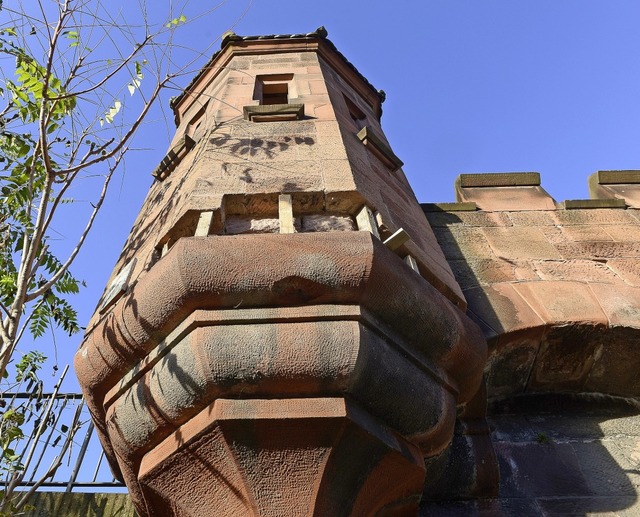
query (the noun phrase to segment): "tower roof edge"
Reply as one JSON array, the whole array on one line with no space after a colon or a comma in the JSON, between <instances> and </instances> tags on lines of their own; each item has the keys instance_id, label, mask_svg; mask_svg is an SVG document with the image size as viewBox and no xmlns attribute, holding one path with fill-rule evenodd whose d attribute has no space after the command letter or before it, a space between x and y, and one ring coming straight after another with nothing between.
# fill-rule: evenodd
<instances>
[{"instance_id":1,"label":"tower roof edge","mask_svg":"<svg viewBox=\"0 0 640 517\"><path fill-rule=\"evenodd\" d=\"M328 32L324 27L320 27L313 32L302 34L263 35L247 36L242 36L238 35L232 31L225 32L221 37L221 49L213 54L207 63L199 70L191 81L178 96L171 98L170 105L175 114L177 108L193 89L200 80L214 65L228 47L235 46L245 46L253 44L267 44L271 42L282 42L309 41L311 40L322 41L330 51L339 57L344 63L366 86L370 91L376 95L379 100L380 104L385 101L386 95L383 90L377 90L367 79L337 48L334 43L327 38Z\"/></svg>"}]
</instances>

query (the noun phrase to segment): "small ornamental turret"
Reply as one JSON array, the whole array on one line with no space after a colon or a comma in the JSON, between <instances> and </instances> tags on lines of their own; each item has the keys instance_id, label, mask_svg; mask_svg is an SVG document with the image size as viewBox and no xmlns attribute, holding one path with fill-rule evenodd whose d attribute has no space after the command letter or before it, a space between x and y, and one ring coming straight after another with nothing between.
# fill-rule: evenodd
<instances>
[{"instance_id":1,"label":"small ornamental turret","mask_svg":"<svg viewBox=\"0 0 640 517\"><path fill-rule=\"evenodd\" d=\"M451 442L457 408L472 399L480 386L487 348L479 328L464 314L465 300L425 217L380 126L383 96L334 47L323 28L308 34L249 37L226 33L220 50L172 104L178 129L169 152L152 174L156 177L75 360L76 370L112 468L126 482L140 516L416 515L425 480L425 460L438 454Z\"/></svg>"}]
</instances>

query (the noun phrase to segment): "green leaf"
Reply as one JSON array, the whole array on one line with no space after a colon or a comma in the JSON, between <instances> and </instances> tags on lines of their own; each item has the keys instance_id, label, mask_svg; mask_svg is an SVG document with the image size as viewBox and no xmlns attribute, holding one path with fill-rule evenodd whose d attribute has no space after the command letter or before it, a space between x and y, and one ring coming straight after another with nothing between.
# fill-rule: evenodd
<instances>
[{"instance_id":1,"label":"green leaf","mask_svg":"<svg viewBox=\"0 0 640 517\"><path fill-rule=\"evenodd\" d=\"M115 100L113 105L107 112L104 117L107 123L112 123L114 119L114 118L118 113L120 110L122 105L121 101L117 100Z\"/></svg>"},{"instance_id":2,"label":"green leaf","mask_svg":"<svg viewBox=\"0 0 640 517\"><path fill-rule=\"evenodd\" d=\"M176 26L182 23L185 23L187 19L186 20L186 16L183 14L179 17L171 20L164 26L167 28L171 28Z\"/></svg>"}]
</instances>

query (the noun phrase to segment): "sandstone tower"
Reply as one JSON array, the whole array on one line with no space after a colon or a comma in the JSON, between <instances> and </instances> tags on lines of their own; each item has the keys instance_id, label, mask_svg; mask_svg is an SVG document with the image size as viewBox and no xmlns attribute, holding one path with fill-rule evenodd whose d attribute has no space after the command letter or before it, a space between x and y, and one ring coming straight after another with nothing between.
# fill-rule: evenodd
<instances>
[{"instance_id":1,"label":"sandstone tower","mask_svg":"<svg viewBox=\"0 0 640 517\"><path fill-rule=\"evenodd\" d=\"M599 171L589 178L592 199L556 202L541 186L539 173L462 174L456 182L457 203L418 204L380 125L383 97L329 41L323 28L308 34L248 37L227 33L219 51L172 104L177 127L170 151L153 172L155 179L76 357L76 370L113 471L126 482L140 516L225 516L514 515L583 515L639 509L640 466L640 171Z\"/></svg>"},{"instance_id":2,"label":"sandstone tower","mask_svg":"<svg viewBox=\"0 0 640 517\"><path fill-rule=\"evenodd\" d=\"M441 453L451 441L457 412L477 394L486 357L486 343L478 326L465 315L466 301L380 126L384 93L375 90L329 41L323 28L311 34L247 37L227 33L218 52L172 105L177 127L171 150L154 172L155 180L76 357L76 369L111 466L126 482L140 515L327 515L416 514L426 476L425 461Z\"/></svg>"}]
</instances>

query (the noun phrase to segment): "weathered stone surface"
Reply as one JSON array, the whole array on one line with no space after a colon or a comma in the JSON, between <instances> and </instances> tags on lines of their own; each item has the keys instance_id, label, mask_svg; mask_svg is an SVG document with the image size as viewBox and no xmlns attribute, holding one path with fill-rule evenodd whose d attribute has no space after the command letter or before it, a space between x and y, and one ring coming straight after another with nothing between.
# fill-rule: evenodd
<instances>
[{"instance_id":1,"label":"weathered stone surface","mask_svg":"<svg viewBox=\"0 0 640 517\"><path fill-rule=\"evenodd\" d=\"M301 231L306 232L342 231L352 231L356 229L353 219L348 216L327 215L315 214L315 215L302 216Z\"/></svg>"},{"instance_id":2,"label":"weathered stone surface","mask_svg":"<svg viewBox=\"0 0 640 517\"><path fill-rule=\"evenodd\" d=\"M451 212L431 212L427 211L425 213L432 227L448 227L454 225L463 225L467 227L499 227L512 225L507 215L499 212L485 212L481 211L473 212L459 211Z\"/></svg>"},{"instance_id":3,"label":"weathered stone surface","mask_svg":"<svg viewBox=\"0 0 640 517\"><path fill-rule=\"evenodd\" d=\"M469 311L477 315L490 327L500 334L506 334L525 329L538 328L545 324L543 320L519 294L512 283L499 283L486 288L476 288L465 291L465 295L469 303Z\"/></svg>"},{"instance_id":4,"label":"weathered stone surface","mask_svg":"<svg viewBox=\"0 0 640 517\"><path fill-rule=\"evenodd\" d=\"M539 277L543 280L565 280L582 282L605 283L615 283L619 281L619 277L604 263L597 261L576 259L578 260L545 260L533 261L532 264Z\"/></svg>"},{"instance_id":5,"label":"weathered stone surface","mask_svg":"<svg viewBox=\"0 0 640 517\"><path fill-rule=\"evenodd\" d=\"M607 228L615 228L617 227L602 226L594 224L589 225L569 226L560 228L565 240L579 242L584 241L588 242L607 241L613 241L614 239L607 230Z\"/></svg>"},{"instance_id":6,"label":"weathered stone surface","mask_svg":"<svg viewBox=\"0 0 640 517\"><path fill-rule=\"evenodd\" d=\"M253 218L232 216L225 219L224 233L231 235L249 233L279 233L280 226L278 218Z\"/></svg>"},{"instance_id":7,"label":"weathered stone surface","mask_svg":"<svg viewBox=\"0 0 640 517\"><path fill-rule=\"evenodd\" d=\"M630 258L624 259L615 258L607 260L607 265L628 284L636 287L640 286L640 267L637 259L632 259Z\"/></svg>"},{"instance_id":8,"label":"weathered stone surface","mask_svg":"<svg viewBox=\"0 0 640 517\"><path fill-rule=\"evenodd\" d=\"M597 298L603 310L607 316L611 326L620 326L634 328L640 328L640 288L632 287L624 285L618 285L615 290L605 284L594 284L590 286L592 291Z\"/></svg>"},{"instance_id":9,"label":"weathered stone surface","mask_svg":"<svg viewBox=\"0 0 640 517\"><path fill-rule=\"evenodd\" d=\"M413 514L419 499L414 495L424 476L422 457L418 450L383 428L356 407L340 399L301 399L286 401L243 401L221 400L189 422L180 435L174 434L155 451L145 457L141 472L149 499L168 506L175 514L198 515L202 508L213 508L225 515L305 515L314 509L323 515L367 515L382 511L387 506L401 506ZM194 465L197 470L196 478L205 482L210 490L193 493ZM401 480L390 493L385 482L387 474ZM364 495L354 501L353 493ZM350 463L343 462L348 458L358 459ZM223 472L225 477L223 484L219 478Z\"/></svg>"},{"instance_id":10,"label":"weathered stone surface","mask_svg":"<svg viewBox=\"0 0 640 517\"><path fill-rule=\"evenodd\" d=\"M556 223L553 217L553 211L523 211L521 212L508 212L507 215L509 219L514 226L555 226Z\"/></svg>"},{"instance_id":11,"label":"weathered stone surface","mask_svg":"<svg viewBox=\"0 0 640 517\"><path fill-rule=\"evenodd\" d=\"M419 446L427 456L436 454L446 446L453 430L456 402L470 399L479 385L484 355L482 336L473 324L372 235L353 231L346 240L339 231L281 235L271 234L182 238L102 324L93 330L94 341L88 339L78 355L76 368L83 384L91 386L88 402L96 413L106 410L106 425L98 423L103 440L116 450L120 466L130 481L141 458L206 405L225 398L264 397L281 398L346 395L357 401L366 411ZM126 341L132 347L127 364L118 348L118 338L106 343L101 336L118 329L116 320L126 325ZM199 320L194 311L208 309L223 325ZM334 306L352 305L354 312L344 322L347 313L332 311ZM260 313L273 306L291 307L288 312ZM131 374L126 373L143 354L152 352ZM110 346L117 361L105 362ZM435 378L424 371L438 372ZM183 320L191 313L195 319Z\"/></svg>"},{"instance_id":12,"label":"weathered stone surface","mask_svg":"<svg viewBox=\"0 0 640 517\"><path fill-rule=\"evenodd\" d=\"M560 254L539 229L528 227L509 227L505 228L485 228L482 230L487 240L497 256L505 258L522 259L557 258L561 258Z\"/></svg>"},{"instance_id":13,"label":"weathered stone surface","mask_svg":"<svg viewBox=\"0 0 640 517\"><path fill-rule=\"evenodd\" d=\"M488 418L500 466L501 490L499 499L482 502L491 508L491 515L519 516L524 515L588 515L592 514L635 515L638 511L636 467L629 467L628 458L637 453L639 413L637 407L623 399L591 395L536 395L504 400L491 406ZM476 515L481 506L479 501L460 503L449 501L438 504L423 502L423 509L436 509L439 515Z\"/></svg>"},{"instance_id":14,"label":"weathered stone surface","mask_svg":"<svg viewBox=\"0 0 640 517\"><path fill-rule=\"evenodd\" d=\"M563 281L549 281L542 282L523 282L513 285L516 290L542 319L550 323L570 323L576 321L598 324L607 324L607 319L591 289L586 283Z\"/></svg>"},{"instance_id":15,"label":"weathered stone surface","mask_svg":"<svg viewBox=\"0 0 640 517\"><path fill-rule=\"evenodd\" d=\"M558 224L562 226L569 225L591 225L595 224L604 225L634 224L634 219L629 210L617 209L592 209L590 210L556 210L553 214Z\"/></svg>"},{"instance_id":16,"label":"weathered stone surface","mask_svg":"<svg viewBox=\"0 0 640 517\"><path fill-rule=\"evenodd\" d=\"M507 172L505 173L484 173L462 174L456 180L461 188L478 187L508 187L531 186L539 186L541 183L540 178L540 174L536 172Z\"/></svg>"},{"instance_id":17,"label":"weathered stone surface","mask_svg":"<svg viewBox=\"0 0 640 517\"><path fill-rule=\"evenodd\" d=\"M189 133L192 141L152 187L112 277L132 267L131 290L93 318L76 359L77 372L113 470L126 481L140 515L455 515L632 514L637 508L639 447L637 418L620 409L617 397L640 398L640 220L635 171L600 172L591 180L594 199L556 203L540 186L539 174L465 175L457 183L457 204L419 205L379 124L381 97L319 32L295 37L226 38L222 50L174 105L178 125L174 147L203 109L215 125ZM260 81L284 81L288 105L297 104L296 120L242 121L241 112L290 116L287 110L265 105ZM541 394L575 393L588 403L578 412ZM396 233L409 238L390 250L381 243ZM494 408L491 436L486 421L486 401ZM366 233L354 220L371 210ZM523 404L525 412L504 414L497 409ZM526 406L531 394L538 394L542 406ZM607 412L597 403L602 397L616 407Z\"/></svg>"},{"instance_id":18,"label":"weathered stone surface","mask_svg":"<svg viewBox=\"0 0 640 517\"><path fill-rule=\"evenodd\" d=\"M562 208L569 210L574 209L585 209L608 208L626 208L625 200L613 198L590 199L570 200L566 200L561 204Z\"/></svg>"},{"instance_id":19,"label":"weathered stone surface","mask_svg":"<svg viewBox=\"0 0 640 517\"><path fill-rule=\"evenodd\" d=\"M222 49L173 104L177 127L174 145L188 132L194 144L152 188L113 275L133 264L129 293L90 321L84 343L76 356L76 369L113 471L126 481L140 515L359 515L416 513L425 478L424 459L443 453L452 439L458 408L474 398L482 381L487 345L479 327L465 314L466 300L380 126L382 97L319 32L291 37L224 38ZM366 206L378 215L373 221L384 240L396 232L408 238L387 248L373 233L357 231L354 218ZM280 103L264 88L276 84ZM364 143L355 136L366 125ZM193 131L195 119L205 121Z\"/></svg>"},{"instance_id":20,"label":"weathered stone surface","mask_svg":"<svg viewBox=\"0 0 640 517\"><path fill-rule=\"evenodd\" d=\"M478 187L472 187L460 188L456 193L458 202L473 202L477 205L479 209L487 211L518 210L522 211L529 210L553 210L555 207L555 202L544 189L538 186L501 186L496 188Z\"/></svg>"},{"instance_id":21,"label":"weathered stone surface","mask_svg":"<svg viewBox=\"0 0 640 517\"><path fill-rule=\"evenodd\" d=\"M636 291L640 283L640 252L637 248L639 225L632 210L579 209L523 212L431 212L427 215L465 293L470 314L483 328L492 350L487 367L487 379L490 397L502 397L533 390L586 390L625 395L638 392L638 385L630 372L640 364L637 342L640 300Z\"/></svg>"},{"instance_id":22,"label":"weathered stone surface","mask_svg":"<svg viewBox=\"0 0 640 517\"><path fill-rule=\"evenodd\" d=\"M591 197L596 199L609 198L613 197L625 201L628 206L636 208L640 208L640 185L638 179L640 176L640 171L634 170L614 170L612 171L598 171L589 177L589 189Z\"/></svg>"}]
</instances>

